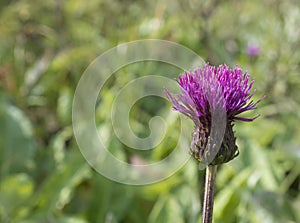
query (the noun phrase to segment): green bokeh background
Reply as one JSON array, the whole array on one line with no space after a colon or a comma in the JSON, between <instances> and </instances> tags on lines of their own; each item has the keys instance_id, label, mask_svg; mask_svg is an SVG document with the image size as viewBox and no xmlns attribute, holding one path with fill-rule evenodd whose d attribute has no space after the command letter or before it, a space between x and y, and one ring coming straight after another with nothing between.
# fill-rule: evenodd
<instances>
[{"instance_id":1,"label":"green bokeh background","mask_svg":"<svg viewBox=\"0 0 300 223\"><path fill-rule=\"evenodd\" d=\"M164 0L160 1L104 0L43 0L0 0L0 222L33 223L118 223L148 222L153 223L195 223L201 221L201 202L204 180L204 171L198 172L196 162L192 160L173 176L157 184L145 186L128 186L107 180L89 167L79 151L73 135L71 117L72 102L76 86L82 74L92 60L102 53L118 44L139 39L154 38L177 42L193 50L207 61L215 65L226 63L231 66L238 64L255 78L256 98L263 95L268 95L256 111L245 116L260 113L261 117L252 123L236 123L235 128L240 154L238 158L218 169L214 214L214 223L300 223L300 129L299 125L300 111L300 1L260 0L200 1L196 0L178 1ZM144 62L125 67L112 76L101 93L96 111L96 119L99 130L107 132L107 146L114 155L129 162L134 158L140 162L147 160L160 160L172 151L177 140L179 126L176 120L168 132L168 138L156 149L149 152L138 152L122 144L113 133L110 121L110 110L114 97L122 86L137 77L159 73L166 76L181 73L179 69L165 65L157 66L156 62ZM168 111L172 105L165 100L154 97L148 97L136 103L130 114L132 129L139 136L144 137L149 134L148 122L152 116ZM260 46L260 54L256 56L247 56L246 49L248 45Z\"/></svg>"}]
</instances>

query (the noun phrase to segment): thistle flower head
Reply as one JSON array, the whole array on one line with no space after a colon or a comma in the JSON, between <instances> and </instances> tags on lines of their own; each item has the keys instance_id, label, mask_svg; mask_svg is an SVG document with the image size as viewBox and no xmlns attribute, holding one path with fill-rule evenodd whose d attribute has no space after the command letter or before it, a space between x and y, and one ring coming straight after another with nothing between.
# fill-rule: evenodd
<instances>
[{"instance_id":1,"label":"thistle flower head","mask_svg":"<svg viewBox=\"0 0 300 223\"><path fill-rule=\"evenodd\" d=\"M206 64L201 68L195 69L194 71L186 72L179 76L178 84L180 85L181 93L174 96L165 88L166 97L173 103L173 108L193 120L195 127L192 136L191 154L199 161L205 161L206 148L209 141L210 130L212 122L212 113L216 110L221 109L226 112L226 129L220 149L209 165L215 165L227 162L237 156L238 152L232 127L235 120L248 121L252 121L259 116L252 118L245 118L238 116L243 112L255 109L257 104L263 99L263 97L256 102L251 100L256 90L251 91L254 80L250 79L249 73L244 73L237 65L233 70L224 64L217 67Z\"/></svg>"},{"instance_id":2,"label":"thistle flower head","mask_svg":"<svg viewBox=\"0 0 300 223\"><path fill-rule=\"evenodd\" d=\"M252 44L248 45L246 49L246 53L250 56L259 56L260 52L260 47L256 45Z\"/></svg>"}]
</instances>

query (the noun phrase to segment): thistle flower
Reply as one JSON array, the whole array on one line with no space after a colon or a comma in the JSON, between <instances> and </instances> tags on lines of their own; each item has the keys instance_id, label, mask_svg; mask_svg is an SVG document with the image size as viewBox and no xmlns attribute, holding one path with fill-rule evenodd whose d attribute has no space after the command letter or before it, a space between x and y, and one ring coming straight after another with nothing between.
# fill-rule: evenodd
<instances>
[{"instance_id":1,"label":"thistle flower","mask_svg":"<svg viewBox=\"0 0 300 223\"><path fill-rule=\"evenodd\" d=\"M181 93L176 95L171 95L169 91L165 88L165 93L167 97L173 105L173 108L193 120L195 127L192 134L191 153L194 157L201 162L208 162L207 154L211 151L206 151L208 144L212 143L210 138L212 122L212 112L222 109L226 115L226 126L223 140L219 149L213 158L208 164L213 165L218 165L230 161L238 155L238 149L236 145L236 139L233 130L233 122L237 120L249 122L259 117L249 118L243 118L238 115L244 112L255 109L257 105L264 97L255 102L251 99L257 90L251 91L254 80L251 80L249 74L244 72L236 65L235 69L231 69L225 65L221 65L217 68L206 63L203 68L199 68L189 72L185 72L179 76L178 84L180 85Z\"/></svg>"},{"instance_id":2,"label":"thistle flower","mask_svg":"<svg viewBox=\"0 0 300 223\"><path fill-rule=\"evenodd\" d=\"M252 44L251 44L247 46L246 51L247 55L252 56L259 56L260 52L260 47L256 45Z\"/></svg>"}]
</instances>

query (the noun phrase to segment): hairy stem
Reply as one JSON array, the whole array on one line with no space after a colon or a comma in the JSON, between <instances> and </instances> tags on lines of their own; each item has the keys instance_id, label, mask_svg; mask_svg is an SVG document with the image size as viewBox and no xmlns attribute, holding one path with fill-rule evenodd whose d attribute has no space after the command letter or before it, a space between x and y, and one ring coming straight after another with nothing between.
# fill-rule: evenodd
<instances>
[{"instance_id":1,"label":"hairy stem","mask_svg":"<svg viewBox=\"0 0 300 223\"><path fill-rule=\"evenodd\" d=\"M203 210L203 215L202 223L212 223L213 210L214 194L214 187L216 176L217 169L217 165L213 165L215 166L207 166L206 170L205 189L204 193Z\"/></svg>"}]
</instances>

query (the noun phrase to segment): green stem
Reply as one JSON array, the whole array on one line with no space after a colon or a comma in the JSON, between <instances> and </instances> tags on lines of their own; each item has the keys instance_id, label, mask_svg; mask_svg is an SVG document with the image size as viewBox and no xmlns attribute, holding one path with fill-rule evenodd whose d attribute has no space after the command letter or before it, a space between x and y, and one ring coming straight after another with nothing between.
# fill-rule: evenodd
<instances>
[{"instance_id":1,"label":"green stem","mask_svg":"<svg viewBox=\"0 0 300 223\"><path fill-rule=\"evenodd\" d=\"M213 210L214 194L214 187L216 176L217 169L217 165L213 165L215 166L207 166L206 170L205 189L204 193L203 210L203 215L202 223L212 223Z\"/></svg>"}]
</instances>

